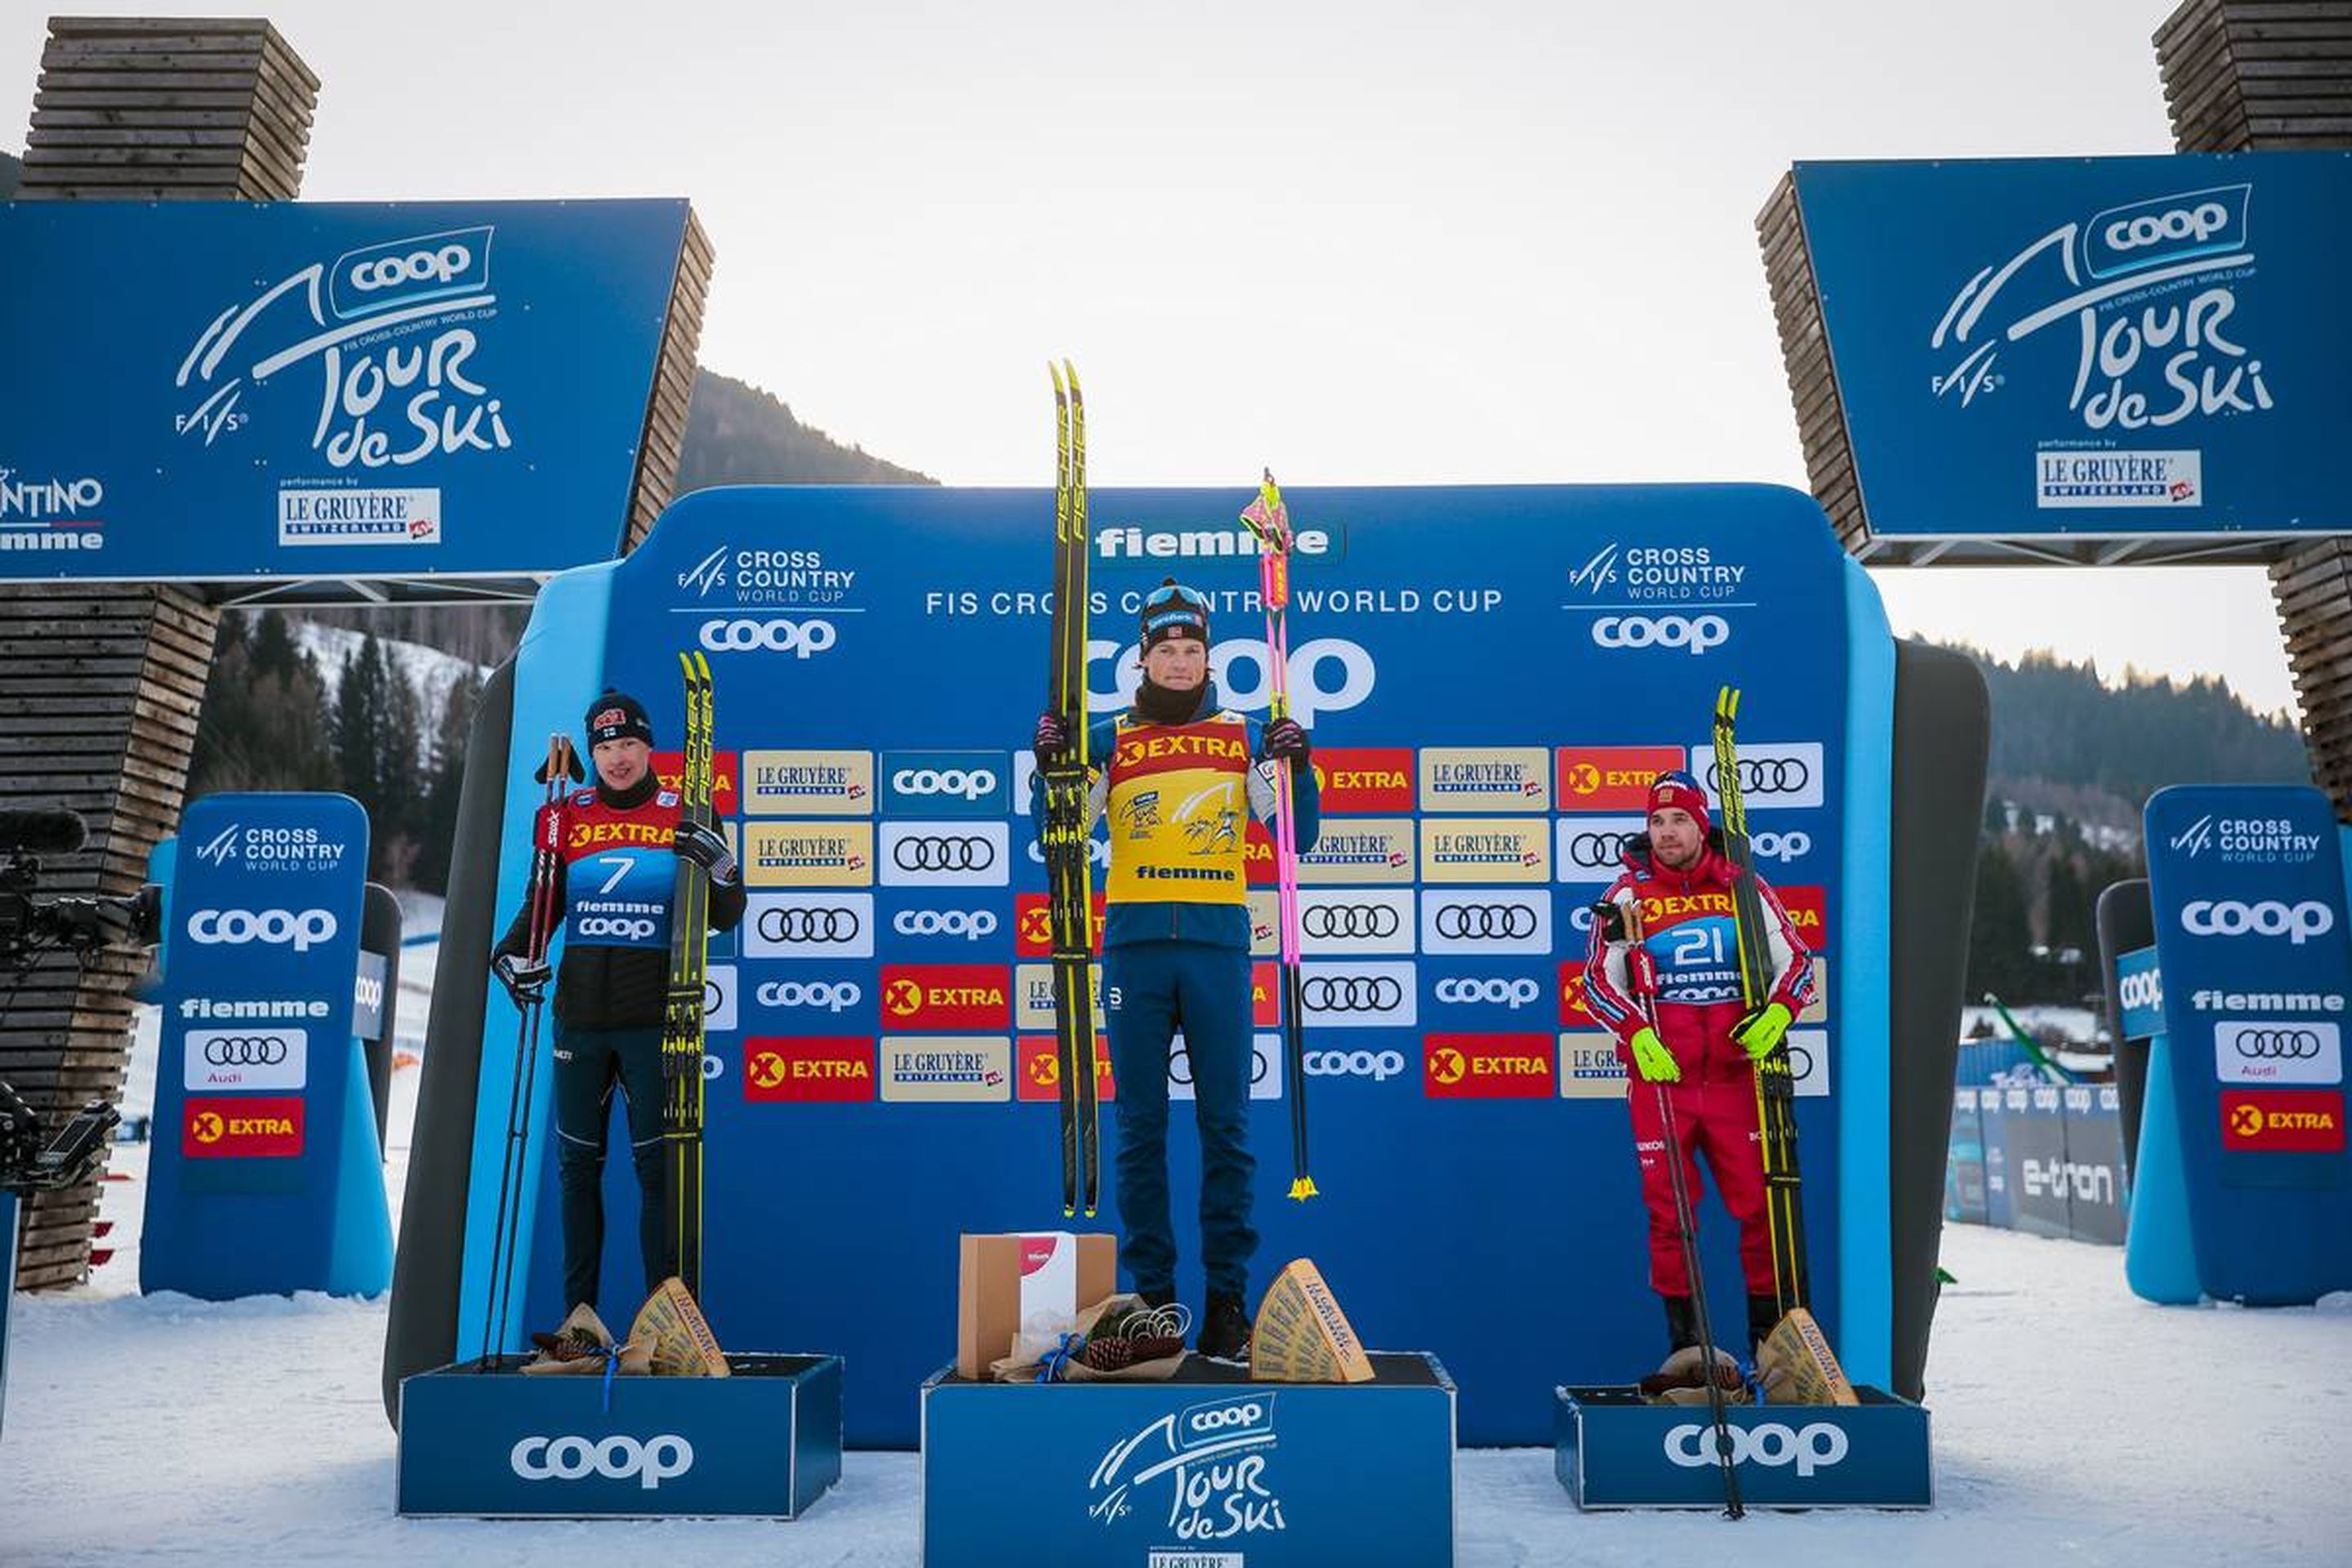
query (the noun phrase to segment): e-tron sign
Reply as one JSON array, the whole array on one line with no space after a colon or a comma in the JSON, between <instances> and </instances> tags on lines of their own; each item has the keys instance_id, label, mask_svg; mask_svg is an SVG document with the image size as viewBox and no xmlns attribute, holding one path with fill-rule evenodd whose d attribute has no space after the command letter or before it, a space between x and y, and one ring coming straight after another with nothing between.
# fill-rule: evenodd
<instances>
[{"instance_id":1,"label":"e-tron sign","mask_svg":"<svg viewBox=\"0 0 2352 1568\"><path fill-rule=\"evenodd\" d=\"M687 226L683 200L480 204L0 204L0 252L10 258L0 329L15 373L0 383L0 579L236 580L520 576L604 560L620 548L665 317Z\"/></svg>"}]
</instances>

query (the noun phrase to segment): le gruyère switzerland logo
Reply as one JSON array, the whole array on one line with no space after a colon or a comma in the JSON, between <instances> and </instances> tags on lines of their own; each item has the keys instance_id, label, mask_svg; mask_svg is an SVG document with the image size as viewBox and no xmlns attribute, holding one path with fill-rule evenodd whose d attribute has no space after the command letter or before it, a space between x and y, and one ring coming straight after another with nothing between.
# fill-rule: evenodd
<instances>
[{"instance_id":1,"label":"le gruy\u00e8re switzerland logo","mask_svg":"<svg viewBox=\"0 0 2352 1568\"><path fill-rule=\"evenodd\" d=\"M187 399L173 428L210 445L246 427L252 412L240 406L249 388L297 365L313 361L320 372L310 447L335 471L371 471L467 451L503 449L512 445L500 398L479 378L478 325L496 316L497 298L488 282L493 226L401 237L307 263L244 300L227 300L191 345L173 379Z\"/></svg>"},{"instance_id":2,"label":"le gruy\u00e8re switzerland logo","mask_svg":"<svg viewBox=\"0 0 2352 1568\"><path fill-rule=\"evenodd\" d=\"M2005 259L1980 266L1950 300L1931 334L1930 346L1942 359L1930 382L1933 394L1967 406L2003 386L2008 377L1997 368L2003 352L2047 328L2071 326L2078 343L2066 405L2089 433L2171 426L2189 418L2268 411L2274 400L2235 315L2238 286L2252 274L2255 258L2250 237L2251 183L2178 192L2113 207L2054 227Z\"/></svg>"}]
</instances>

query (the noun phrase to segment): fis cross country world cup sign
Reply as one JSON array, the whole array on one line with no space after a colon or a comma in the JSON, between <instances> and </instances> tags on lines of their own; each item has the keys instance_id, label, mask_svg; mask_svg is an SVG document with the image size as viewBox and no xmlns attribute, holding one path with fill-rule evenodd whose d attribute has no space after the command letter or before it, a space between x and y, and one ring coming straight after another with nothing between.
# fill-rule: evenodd
<instances>
[{"instance_id":1,"label":"fis cross country world cup sign","mask_svg":"<svg viewBox=\"0 0 2352 1568\"><path fill-rule=\"evenodd\" d=\"M0 578L220 579L520 574L604 560L619 547L669 296L686 230L687 203L667 200L482 204L0 204L0 251L9 258L0 324L13 370L0 387Z\"/></svg>"},{"instance_id":2,"label":"fis cross country world cup sign","mask_svg":"<svg viewBox=\"0 0 2352 1568\"><path fill-rule=\"evenodd\" d=\"M2352 497L2339 437L2352 421L2352 300L2341 285L2352 229L2352 153L2268 153L2132 158L1799 163L1793 174L1865 511L1874 532L1894 537L2321 532L2352 528Z\"/></svg>"}]
</instances>

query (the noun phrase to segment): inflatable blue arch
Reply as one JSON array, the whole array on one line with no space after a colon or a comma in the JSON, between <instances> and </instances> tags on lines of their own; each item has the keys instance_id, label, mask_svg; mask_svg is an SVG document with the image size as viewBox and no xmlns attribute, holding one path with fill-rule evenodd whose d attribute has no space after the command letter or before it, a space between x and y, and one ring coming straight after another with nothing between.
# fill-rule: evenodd
<instances>
[{"instance_id":1,"label":"inflatable blue arch","mask_svg":"<svg viewBox=\"0 0 2352 1568\"><path fill-rule=\"evenodd\" d=\"M1586 925L1649 774L1668 764L1712 769L1708 724L1718 687L1738 685L1752 831L1823 966L1823 999L1794 1033L1807 1076L1799 1107L1814 1303L1854 1379L1917 1395L1925 1365L1986 725L1983 683L1967 661L1892 638L1874 588L1807 496L1773 486L1633 486L1297 489L1290 684L1327 773L1325 848L1302 872L1309 970L1367 1005L1308 1013L1316 1202L1288 1203L1288 1095L1269 1015L1256 1111L1260 1285L1288 1258L1312 1257L1372 1344L1434 1351L1461 1386L1461 1437L1471 1444L1549 1443L1554 1384L1633 1374L1663 1353L1621 1078L1575 990ZM850 1442L911 1447L919 1384L952 1345L958 1232L1061 1229L1055 1100L1033 1072L1051 1026L1027 912L1045 889L1027 811L1025 738L1043 700L1052 498L1035 489L751 488L698 491L672 505L635 555L554 578L477 721L451 886L385 1355L387 1405L402 1374L478 1354L518 1017L484 975L488 946L521 901L534 763L607 684L646 701L662 747L679 736L678 651L703 648L714 670L721 816L743 847L751 914L710 959L706 1307L722 1343L845 1354ZM1213 596L1215 675L1233 706L1264 707L1267 656L1240 489L1095 491L1091 689L1101 710L1132 687L1135 603L1173 574ZM562 1316L541 1071L520 1230L528 1279L507 1344ZM1739 1321L1732 1227L1711 1199L1701 1216L1718 1322ZM608 1236L627 1237L636 1201L625 1158L607 1162ZM606 1304L639 1299L633 1247L608 1246ZM948 1084L899 1068L942 1042L971 1070ZM1179 1205L1197 1179L1196 1151L1172 1139ZM978 1007L933 1009L926 987L952 979ZM814 1093L782 1065L841 1061ZM1433 1067L1444 1051L1492 1068L1464 1078ZM919 846L961 844L949 871Z\"/></svg>"}]
</instances>

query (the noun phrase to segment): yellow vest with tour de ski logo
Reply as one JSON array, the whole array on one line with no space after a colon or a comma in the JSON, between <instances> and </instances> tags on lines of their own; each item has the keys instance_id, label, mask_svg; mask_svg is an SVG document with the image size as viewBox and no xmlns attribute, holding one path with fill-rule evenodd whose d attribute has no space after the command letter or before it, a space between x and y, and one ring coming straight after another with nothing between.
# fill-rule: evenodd
<instances>
[{"instance_id":1,"label":"yellow vest with tour de ski logo","mask_svg":"<svg viewBox=\"0 0 2352 1568\"><path fill-rule=\"evenodd\" d=\"M1148 901L1234 905L1245 903L1247 826L1253 811L1246 783L1252 763L1248 727L1240 715L1222 710L1208 719L1179 726L1141 723L1120 717L1107 774L1110 867L1105 896L1109 903Z\"/></svg>"}]
</instances>

